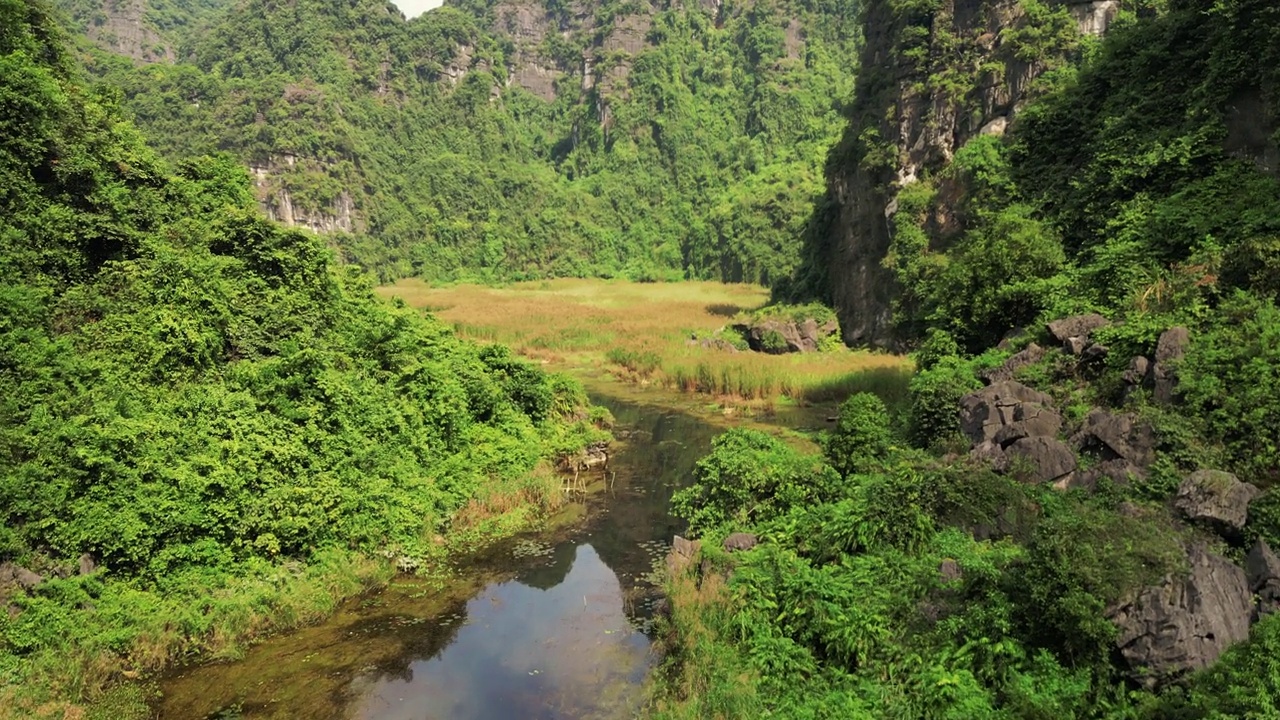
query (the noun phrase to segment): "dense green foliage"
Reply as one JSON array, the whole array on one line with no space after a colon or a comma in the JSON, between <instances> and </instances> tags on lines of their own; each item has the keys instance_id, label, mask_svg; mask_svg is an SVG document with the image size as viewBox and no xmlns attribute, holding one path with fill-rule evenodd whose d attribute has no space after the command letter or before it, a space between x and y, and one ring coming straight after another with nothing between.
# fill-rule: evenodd
<instances>
[{"instance_id":1,"label":"dense green foliage","mask_svg":"<svg viewBox=\"0 0 1280 720\"><path fill-rule=\"evenodd\" d=\"M407 21L380 0L340 3L307 0L286 4L256 1L237 4L191 41L181 63L141 66L99 53L94 71L124 90L124 105L163 155L176 160L224 149L266 172L261 190L278 200L287 192L297 219L342 227L333 237L344 255L387 279L402 276L490 280L572 275L627 276L640 281L686 277L765 282L788 273L795 262L800 233L822 188L821 160L841 129L839 106L852 90L850 71L858 36L850 3L760 2L726 4L717 20L698 7L665 9L619 2L602 3L585 16L571 16L553 4L532 4L532 40L504 28L510 7L489 2L457 3ZM556 96L549 101L508 79L508 67L537 67ZM353 212L346 227L336 221L348 201ZM590 82L583 83L584 57L591 61Z\"/></svg>"},{"instance_id":2,"label":"dense green foliage","mask_svg":"<svg viewBox=\"0 0 1280 720\"><path fill-rule=\"evenodd\" d=\"M339 574L352 572L354 553L383 554L412 562L440 554L454 531L475 530L489 498L510 497L501 505L529 510L548 497L531 473L542 458L578 447L592 437L582 388L513 357L502 347L475 347L432 318L378 301L360 270L335 264L331 252L313 235L282 229L258 216L245 170L227 156L191 160L172 174L122 118L111 97L88 88L43 4L5 0L0 3L0 517L0 559L53 574L88 553L98 570L9 597L15 612L0 613L0 696L14 713L23 713L14 689L38 701L53 672L65 700L89 692L118 668L144 668L201 647L213 635L234 639L254 613L282 612L259 626L289 624L287 593L311 588L321 604L353 589ZM227 611L242 627L219 627ZM455 524L465 508L470 525Z\"/></svg>"},{"instance_id":3,"label":"dense green foliage","mask_svg":"<svg viewBox=\"0 0 1280 720\"><path fill-rule=\"evenodd\" d=\"M947 718L1274 718L1277 706L1276 619L1268 616L1253 627L1252 636L1203 672L1151 689L1119 657L1110 609L1133 592L1185 567L1185 541L1207 542L1238 562L1253 541L1280 542L1280 496L1275 486L1280 458L1280 354L1276 275L1280 210L1280 82L1274 57L1280 45L1280 8L1262 0L1172 0L1131 4L1101 41L1079 38L1060 3L1021 2L1029 21L1005 30L1019 59L1052 68L1004 137L976 135L943 167L927 167L910 185L886 188L896 200L886 266L895 278L893 321L900 340L919 349L910 406L886 423L866 399L849 403L824 443L827 459L845 477L831 495L744 518L717 510L715 495L679 510L688 517L717 518L721 524L693 523L709 548L730 531L757 532L762 546L734 556L706 550L699 595L682 590L692 577L675 577L673 682L660 716ZM1156 459L1145 476L1071 492L1022 483L958 456L959 398L982 385L979 373L997 366L1032 339L1050 350L1015 378L1052 396L1070 434L1094 407L1120 408L1153 423ZM983 74L938 37L943 3L887 0L868 5L866 34L901 31L887 41L934 106L970 95ZM1243 537L1210 537L1170 516L1170 502L1184 476L1200 468L1225 468L1266 490L1249 508ZM832 154L832 163L861 163L891 181L898 151L875 134L903 86L867 68L851 110L852 134ZM1122 380L1135 355L1155 359L1159 336L1174 325L1190 330L1185 357L1164 363L1177 388L1167 404L1153 401L1151 385ZM1091 361L1060 353L1044 322L1081 312L1101 312L1114 323L1092 337L1108 351ZM908 445L946 455L946 466ZM885 428L900 428L901 436L880 442ZM699 656L715 666L694 668Z\"/></svg>"}]
</instances>

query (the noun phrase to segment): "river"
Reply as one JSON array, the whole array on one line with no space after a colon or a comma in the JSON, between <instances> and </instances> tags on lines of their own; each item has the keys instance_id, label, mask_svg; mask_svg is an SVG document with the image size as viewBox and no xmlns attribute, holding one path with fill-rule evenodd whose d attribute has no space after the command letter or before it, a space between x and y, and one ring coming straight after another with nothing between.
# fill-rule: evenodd
<instances>
[{"instance_id":1,"label":"river","mask_svg":"<svg viewBox=\"0 0 1280 720\"><path fill-rule=\"evenodd\" d=\"M609 407L618 422L609 473L560 512L547 530L504 542L470 559L444 587L410 577L398 578L385 589L347 602L324 623L270 639L249 649L243 659L179 669L161 679L155 715L162 720L234 719L485 720L590 720L634 717L644 705L643 682L656 659L651 651L652 615L658 592L656 571L681 524L668 513L671 494L691 478L693 466L723 427L687 411L597 394L592 401ZM778 419L779 425L812 422L811 412Z\"/></svg>"}]
</instances>

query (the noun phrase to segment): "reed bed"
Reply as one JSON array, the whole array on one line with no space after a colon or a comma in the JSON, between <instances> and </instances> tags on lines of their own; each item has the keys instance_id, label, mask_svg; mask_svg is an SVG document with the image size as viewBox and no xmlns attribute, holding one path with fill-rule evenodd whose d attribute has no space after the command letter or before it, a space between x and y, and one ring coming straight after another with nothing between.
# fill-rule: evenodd
<instances>
[{"instance_id":1,"label":"reed bed","mask_svg":"<svg viewBox=\"0 0 1280 720\"><path fill-rule=\"evenodd\" d=\"M703 347L690 339L696 334L704 337L729 324L737 313L758 309L767 302L767 291L757 286L702 282L643 284L614 280L565 279L494 287L462 285L433 288L420 281L406 280L378 289L382 295L400 297L409 305L427 309L455 327L459 334L476 340L506 343L524 355L567 369L609 368L618 377L680 391L749 400L771 401L783 397L811 403L837 401L859 390L873 392L891 403L902 400L912 370L908 360L895 355L843 349L819 353L771 355Z\"/></svg>"}]
</instances>

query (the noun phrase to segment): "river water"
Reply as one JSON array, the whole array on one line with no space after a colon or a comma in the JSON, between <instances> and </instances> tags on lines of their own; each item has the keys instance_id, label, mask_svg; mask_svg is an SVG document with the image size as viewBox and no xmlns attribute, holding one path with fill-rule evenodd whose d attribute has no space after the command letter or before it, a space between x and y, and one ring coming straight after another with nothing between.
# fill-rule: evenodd
<instances>
[{"instance_id":1,"label":"river water","mask_svg":"<svg viewBox=\"0 0 1280 720\"><path fill-rule=\"evenodd\" d=\"M680 523L668 514L671 494L690 479L694 463L708 451L711 438L724 429L684 412L599 396L592 400L610 408L618 422L609 477L597 480L590 492L572 502L548 530L503 543L468 561L458 580L442 588L414 578L399 578L383 591L350 601L322 624L273 638L250 649L242 660L183 669L163 678L155 712L161 720L233 719L488 720L598 720L633 717L643 704L642 682L654 661L649 634L657 591L655 571Z\"/></svg>"}]
</instances>

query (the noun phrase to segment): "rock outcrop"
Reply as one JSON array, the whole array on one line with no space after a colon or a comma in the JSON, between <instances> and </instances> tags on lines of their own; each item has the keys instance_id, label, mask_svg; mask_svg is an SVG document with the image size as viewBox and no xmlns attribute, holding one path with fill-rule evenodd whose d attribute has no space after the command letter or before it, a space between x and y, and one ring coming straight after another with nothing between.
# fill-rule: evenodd
<instances>
[{"instance_id":1,"label":"rock outcrop","mask_svg":"<svg viewBox=\"0 0 1280 720\"><path fill-rule=\"evenodd\" d=\"M1269 614L1280 608L1280 559L1264 540L1258 539L1245 559L1245 570L1250 590L1256 598L1258 616Z\"/></svg>"},{"instance_id":2,"label":"rock outcrop","mask_svg":"<svg viewBox=\"0 0 1280 720\"><path fill-rule=\"evenodd\" d=\"M980 374L985 382L992 384L1013 380L1018 370L1036 363L1043 359L1047 354L1048 350L1033 342L1027 345L1023 350L1009 357L1000 367L984 371Z\"/></svg>"},{"instance_id":3,"label":"rock outcrop","mask_svg":"<svg viewBox=\"0 0 1280 720\"><path fill-rule=\"evenodd\" d=\"M1254 612L1251 592L1243 569L1197 545L1188 550L1189 573L1185 576L1168 576L1160 585L1142 590L1135 598L1112 609L1109 615L1119 630L1116 645L1138 680L1148 686L1156 686L1212 664L1230 645L1247 639Z\"/></svg>"},{"instance_id":4,"label":"rock outcrop","mask_svg":"<svg viewBox=\"0 0 1280 720\"><path fill-rule=\"evenodd\" d=\"M1080 451L1094 453L1101 461L1124 460L1136 468L1147 468L1154 459L1156 440L1154 430L1150 424L1133 414L1115 414L1096 408L1088 414L1080 431L1073 436L1072 441Z\"/></svg>"},{"instance_id":5,"label":"rock outcrop","mask_svg":"<svg viewBox=\"0 0 1280 720\"><path fill-rule=\"evenodd\" d=\"M818 350L825 339L836 333L839 329L836 320L831 320L820 323L816 318L806 318L801 320L774 318L765 318L736 328L743 334L752 350L772 354L781 354L795 352L812 352Z\"/></svg>"},{"instance_id":6,"label":"rock outcrop","mask_svg":"<svg viewBox=\"0 0 1280 720\"><path fill-rule=\"evenodd\" d=\"M1246 522L1249 503L1260 493L1259 489L1251 484L1242 482L1232 473L1213 470L1198 470L1186 478L1180 485L1174 500L1174 508L1187 520L1204 526L1225 537L1236 537Z\"/></svg>"},{"instance_id":7,"label":"rock outcrop","mask_svg":"<svg viewBox=\"0 0 1280 720\"><path fill-rule=\"evenodd\" d=\"M1023 28L1032 22L1018 0L940 0L922 24L920 13L898 13L890 0L868 0L862 7L866 32L860 67L876 71L860 73L851 122L829 165L828 200L832 206L813 274L827 278L826 287L839 316L846 342L892 348L891 305L898 292L893 272L885 263L894 231L898 191L945 166L964 143L981 134L1002 134L1032 93L1036 79L1052 65L1053 57L1026 62L1007 43L1009 28ZM1105 31L1119 10L1116 0L1066 1L1081 33L1099 34ZM943 190L928 222L946 238L963 229L961 211L964 189ZM929 75L950 64L980 80L957 91L927 82ZM907 54L898 42L914 30L921 41Z\"/></svg>"},{"instance_id":8,"label":"rock outcrop","mask_svg":"<svg viewBox=\"0 0 1280 720\"><path fill-rule=\"evenodd\" d=\"M756 535L749 533L744 533L740 532L731 534L726 538L723 544L723 548L728 552L745 551L754 548L758 543L758 539Z\"/></svg>"},{"instance_id":9,"label":"rock outcrop","mask_svg":"<svg viewBox=\"0 0 1280 720\"><path fill-rule=\"evenodd\" d=\"M1184 327L1175 327L1163 332L1158 341L1152 372L1154 383L1154 398L1157 403L1166 404L1172 402L1176 381L1176 376L1173 364L1184 356L1190 343L1189 330Z\"/></svg>"},{"instance_id":10,"label":"rock outcrop","mask_svg":"<svg viewBox=\"0 0 1280 720\"><path fill-rule=\"evenodd\" d=\"M1052 398L1017 382L1006 381L997 383L965 396L961 401L961 427L972 443L974 456L985 460L998 469L1028 473L1028 479L1037 482L1058 482L1070 475L1077 467L1075 452L1056 437L1062 429L1062 417L1052 406Z\"/></svg>"}]
</instances>

